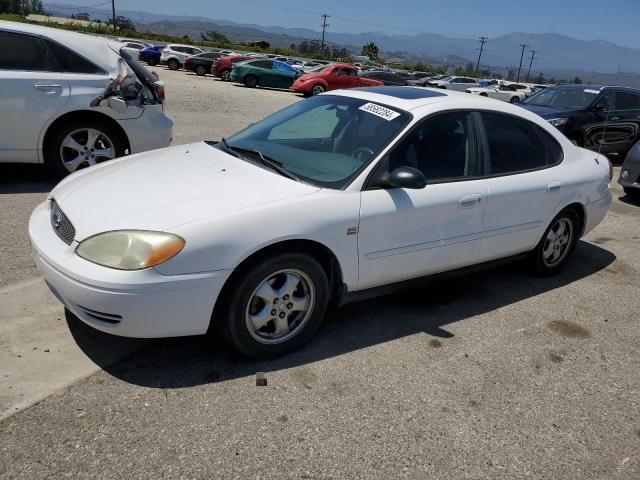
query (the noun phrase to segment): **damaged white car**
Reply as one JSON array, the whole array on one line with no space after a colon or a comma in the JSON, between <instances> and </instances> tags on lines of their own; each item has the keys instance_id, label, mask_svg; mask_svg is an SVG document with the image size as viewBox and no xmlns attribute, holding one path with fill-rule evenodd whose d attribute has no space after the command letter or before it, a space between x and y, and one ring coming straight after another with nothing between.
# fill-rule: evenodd
<instances>
[{"instance_id":1,"label":"damaged white car","mask_svg":"<svg viewBox=\"0 0 640 480\"><path fill-rule=\"evenodd\" d=\"M45 163L60 177L91 165L125 155L168 146L171 142L173 123L164 113L164 89L157 76L144 68L124 50L125 45L105 38L51 28L4 21L0 21L0 112L3 120L0 130L0 163Z\"/></svg>"}]
</instances>

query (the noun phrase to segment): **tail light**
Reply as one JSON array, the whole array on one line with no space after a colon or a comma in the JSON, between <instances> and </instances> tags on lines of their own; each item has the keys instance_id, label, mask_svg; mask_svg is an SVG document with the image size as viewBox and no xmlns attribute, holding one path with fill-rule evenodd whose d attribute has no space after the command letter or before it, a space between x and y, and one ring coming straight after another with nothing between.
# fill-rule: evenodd
<instances>
[{"instance_id":1,"label":"tail light","mask_svg":"<svg viewBox=\"0 0 640 480\"><path fill-rule=\"evenodd\" d=\"M191 56L186 56L185 59L185 63L190 61L191 60Z\"/></svg>"},{"instance_id":2,"label":"tail light","mask_svg":"<svg viewBox=\"0 0 640 480\"><path fill-rule=\"evenodd\" d=\"M165 99L165 91L164 86L157 83L153 83L153 88L158 99L161 103L164 103Z\"/></svg>"}]
</instances>

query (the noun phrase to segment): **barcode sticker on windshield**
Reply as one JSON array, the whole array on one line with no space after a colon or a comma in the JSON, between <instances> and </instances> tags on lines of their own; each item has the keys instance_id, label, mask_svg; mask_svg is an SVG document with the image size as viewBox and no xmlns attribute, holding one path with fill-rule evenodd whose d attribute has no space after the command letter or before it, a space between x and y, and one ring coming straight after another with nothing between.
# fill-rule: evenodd
<instances>
[{"instance_id":1,"label":"barcode sticker on windshield","mask_svg":"<svg viewBox=\"0 0 640 480\"><path fill-rule=\"evenodd\" d=\"M359 109L375 115L384 119L390 121L400 116L400 113L382 106L372 103L367 103L358 108Z\"/></svg>"}]
</instances>

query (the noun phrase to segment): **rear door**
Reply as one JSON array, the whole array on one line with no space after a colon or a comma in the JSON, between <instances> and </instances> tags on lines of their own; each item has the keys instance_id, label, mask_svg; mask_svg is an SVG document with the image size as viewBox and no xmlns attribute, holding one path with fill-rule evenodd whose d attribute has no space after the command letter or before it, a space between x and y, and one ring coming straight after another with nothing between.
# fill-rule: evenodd
<instances>
[{"instance_id":1,"label":"rear door","mask_svg":"<svg viewBox=\"0 0 640 480\"><path fill-rule=\"evenodd\" d=\"M528 251L535 247L548 223L550 214L555 210L567 188L559 167L563 154L562 148L552 136L533 123L515 116L493 112L480 112L486 162L488 197L484 212L481 257L484 262Z\"/></svg>"},{"instance_id":2,"label":"rear door","mask_svg":"<svg viewBox=\"0 0 640 480\"><path fill-rule=\"evenodd\" d=\"M616 94L615 111L613 117L619 131L620 137L620 142L617 153L623 154L627 152L639 137L640 127L640 95L629 91L618 91Z\"/></svg>"},{"instance_id":3,"label":"rear door","mask_svg":"<svg viewBox=\"0 0 640 480\"><path fill-rule=\"evenodd\" d=\"M58 66L45 41L39 37L18 33L0 31L0 110L3 116L0 131L0 162L38 162L39 137L44 126L68 101L70 92L69 82L58 71Z\"/></svg>"}]
</instances>

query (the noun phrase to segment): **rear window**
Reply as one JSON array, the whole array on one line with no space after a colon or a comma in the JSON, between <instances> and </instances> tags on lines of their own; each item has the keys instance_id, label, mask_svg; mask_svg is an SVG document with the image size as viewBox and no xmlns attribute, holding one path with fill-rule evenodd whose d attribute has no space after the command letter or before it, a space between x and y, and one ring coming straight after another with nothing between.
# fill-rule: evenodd
<instances>
[{"instance_id":1,"label":"rear window","mask_svg":"<svg viewBox=\"0 0 640 480\"><path fill-rule=\"evenodd\" d=\"M63 46L50 40L47 40L48 45L59 66L59 71L70 73L93 74L101 74L105 73L104 71L79 55Z\"/></svg>"}]
</instances>

